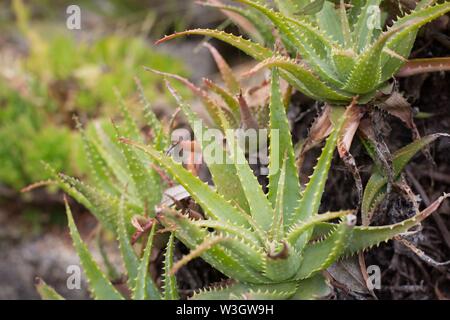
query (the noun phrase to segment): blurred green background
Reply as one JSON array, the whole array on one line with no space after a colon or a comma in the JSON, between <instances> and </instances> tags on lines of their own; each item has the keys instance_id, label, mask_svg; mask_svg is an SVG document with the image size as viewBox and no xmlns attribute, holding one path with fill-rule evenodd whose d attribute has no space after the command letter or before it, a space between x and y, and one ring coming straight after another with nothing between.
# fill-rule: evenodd
<instances>
[{"instance_id":1,"label":"blurred green background","mask_svg":"<svg viewBox=\"0 0 450 320\"><path fill-rule=\"evenodd\" d=\"M117 89L128 104L137 103L135 77L139 78L149 101L164 99L160 77L143 70L142 66L184 75L189 74L180 60L164 52L159 52L152 48L150 39L160 36L165 30L181 27L173 24L183 24L183 20L176 19L176 1L79 1L83 22L81 30L68 30L65 25L67 1L2 1L1 15L0 84L0 185L17 190L33 183L47 178L40 161L48 162L57 170L73 175L82 175L85 165L79 151L79 136L74 127L73 115L77 115L82 120L105 116L112 119L117 112Z\"/></svg>"}]
</instances>

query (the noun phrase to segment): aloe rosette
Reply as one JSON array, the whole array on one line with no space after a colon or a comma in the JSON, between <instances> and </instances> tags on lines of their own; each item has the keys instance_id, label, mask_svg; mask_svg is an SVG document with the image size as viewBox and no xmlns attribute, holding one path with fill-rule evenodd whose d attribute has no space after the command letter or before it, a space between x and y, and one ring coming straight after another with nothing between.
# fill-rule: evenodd
<instances>
[{"instance_id":1,"label":"aloe rosette","mask_svg":"<svg viewBox=\"0 0 450 320\"><path fill-rule=\"evenodd\" d=\"M279 143L279 148L270 148L270 163L280 163L280 170L275 166L269 165L269 175L268 194L264 193L247 162L243 163L235 159L245 159L243 152L232 137L227 136L227 154L233 161L219 164L205 160L211 171L214 183L212 188L170 157L150 146L122 138L122 142L132 145L146 153L154 161L158 163L185 188L204 211L206 219L195 220L171 207L163 206L158 207L157 220L174 233L176 237L191 249L191 253L173 265L172 274L191 259L199 256L232 280L196 293L193 298L204 299L305 299L321 296L328 288L321 272L340 259L369 248L407 231L418 224L436 209L446 196L439 198L433 205L409 219L393 225L374 227L355 226L356 219L352 210L346 210L319 214L319 207L336 145L348 112L339 107L334 108L331 116L333 128L307 185L302 189L299 183L290 131L280 90L278 72L273 70L270 109L270 129L279 131L279 140L270 143ZM194 130L199 130L198 117L174 90L170 89ZM226 117L222 117L224 128L228 127ZM242 190L240 198L236 196L235 189ZM203 148L208 147L208 142L203 141Z\"/></svg>"},{"instance_id":2,"label":"aloe rosette","mask_svg":"<svg viewBox=\"0 0 450 320\"><path fill-rule=\"evenodd\" d=\"M334 104L347 104L357 95L360 103L369 102L406 63L419 30L424 25L450 11L450 2L435 5L436 1L425 0L419 1L414 11L399 18L383 32L375 27L381 24L381 15L374 15L381 4L381 0L352 1L349 10L343 0L337 7L333 1L302 1L282 0L276 1L279 12L262 1L242 0L233 0L247 7L225 5L220 1L205 1L206 5L214 6L226 11L240 14L255 26L271 23L276 30L289 55L281 54L275 47L272 33L265 28L257 28L261 34L255 38L262 39L259 43L217 30L197 29L180 32L164 37L159 43L178 37L188 35L199 35L217 38L239 49L260 62L251 72L257 71L262 68L279 68L281 76L287 80L292 86L313 99ZM314 4L321 3L318 11Z\"/></svg>"},{"instance_id":3,"label":"aloe rosette","mask_svg":"<svg viewBox=\"0 0 450 320\"><path fill-rule=\"evenodd\" d=\"M153 207L161 202L164 185L163 179L145 155L127 145L118 142L118 137L124 135L141 142L145 141L137 123L118 94L118 99L123 120L120 124L98 121L88 130L78 126L82 136L85 154L88 160L90 181L86 182L54 171L49 165L45 166L53 177L52 181L69 195L82 204L97 218L102 228L114 235L117 241L124 268L122 291L113 283L119 280L104 272L81 237L69 206L66 201L66 209L70 234L86 278L91 296L96 299L120 299L131 298L137 300L149 299L154 300L179 298L175 276L169 273L173 265L174 246L175 240L171 234L166 244L163 277L163 288L159 288L148 271L151 253L155 245L153 240L156 235L157 224L154 218ZM152 132L152 146L158 150L165 150L168 145L165 131L153 112L138 81L143 107L143 117ZM43 299L63 299L63 297L42 280L38 279L37 290ZM108 256L102 254L104 264L107 268L109 264ZM140 255L135 244L139 240L142 250ZM115 269L112 265L108 269Z\"/></svg>"}]
</instances>

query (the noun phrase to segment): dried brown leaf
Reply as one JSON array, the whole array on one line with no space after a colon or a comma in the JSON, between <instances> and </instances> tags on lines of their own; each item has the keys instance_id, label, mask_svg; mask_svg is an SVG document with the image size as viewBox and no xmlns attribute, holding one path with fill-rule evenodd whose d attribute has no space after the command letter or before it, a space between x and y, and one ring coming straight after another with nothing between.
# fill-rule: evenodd
<instances>
[{"instance_id":1,"label":"dried brown leaf","mask_svg":"<svg viewBox=\"0 0 450 320\"><path fill-rule=\"evenodd\" d=\"M259 126L257 122L253 116L247 103L246 101L241 92L241 94L238 95L238 99L240 108L241 118L240 116L241 121L241 125L244 130L250 129L254 129L257 130Z\"/></svg>"},{"instance_id":2,"label":"dried brown leaf","mask_svg":"<svg viewBox=\"0 0 450 320\"><path fill-rule=\"evenodd\" d=\"M341 261L336 263L329 268L327 270L333 278L336 281L345 286L348 290L353 292L365 294L369 293L366 283L360 269L358 262L357 257L350 257L352 258L345 259Z\"/></svg>"},{"instance_id":3,"label":"dried brown leaf","mask_svg":"<svg viewBox=\"0 0 450 320\"><path fill-rule=\"evenodd\" d=\"M240 86L239 82L233 72L231 68L222 56L217 49L208 43L204 43L204 46L209 50L215 61L219 70L223 80L231 94L236 95L240 92Z\"/></svg>"},{"instance_id":4,"label":"dried brown leaf","mask_svg":"<svg viewBox=\"0 0 450 320\"><path fill-rule=\"evenodd\" d=\"M302 147L299 157L298 163L300 168L303 162L306 152L307 152L321 143L325 138L329 136L333 129L333 125L330 118L331 110L332 107L330 105L326 104L323 109L319 116L315 118L311 126L308 137L306 139Z\"/></svg>"},{"instance_id":5,"label":"dried brown leaf","mask_svg":"<svg viewBox=\"0 0 450 320\"><path fill-rule=\"evenodd\" d=\"M403 95L398 92L393 92L383 103L378 106L391 115L401 120L412 132L414 139L419 139L420 135L416 126L414 122L413 115L413 110L410 104Z\"/></svg>"},{"instance_id":6,"label":"dried brown leaf","mask_svg":"<svg viewBox=\"0 0 450 320\"><path fill-rule=\"evenodd\" d=\"M444 58L437 58L417 59L409 60L396 75L398 77L409 77L415 75L433 72L450 71L450 60L449 56Z\"/></svg>"},{"instance_id":7,"label":"dried brown leaf","mask_svg":"<svg viewBox=\"0 0 450 320\"><path fill-rule=\"evenodd\" d=\"M363 189L361 177L357 166L354 157L351 155L350 150L351 145L356 132L360 124L361 119L363 115L361 108L356 104L355 100L347 109L345 114L346 119L342 129L342 133L338 138L337 146L338 152L345 165L352 175L355 181L356 186L358 194L358 208L362 200L363 193Z\"/></svg>"}]
</instances>

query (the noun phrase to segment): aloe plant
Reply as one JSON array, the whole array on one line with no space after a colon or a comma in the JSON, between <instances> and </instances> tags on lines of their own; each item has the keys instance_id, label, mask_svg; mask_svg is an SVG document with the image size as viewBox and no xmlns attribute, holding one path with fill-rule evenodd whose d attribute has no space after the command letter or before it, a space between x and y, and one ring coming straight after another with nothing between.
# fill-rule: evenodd
<instances>
[{"instance_id":1,"label":"aloe plant","mask_svg":"<svg viewBox=\"0 0 450 320\"><path fill-rule=\"evenodd\" d=\"M249 10L238 7L222 6L220 1L205 2L209 5L238 12L256 12L274 25L283 43L290 53L290 56L285 56L258 43L216 30L200 29L179 32L161 39L158 43L184 35L202 35L216 38L234 46L261 62L251 72L267 67L280 69L280 74L294 87L306 95L318 101L326 101L332 104L347 104L357 95L360 103L370 101L404 65L413 46L417 33L421 26L450 11L450 3L433 4L437 1L421 0L413 12L397 19L386 31L382 32L373 27L382 18L370 16L374 8L378 8L382 0L373 0L352 2L352 8L347 10L343 0L336 9L333 1L298 1L284 0L276 1L280 11L276 11L264 4L264 1L242 0L235 0L235 2L245 4ZM320 10L306 10L304 5L321 2ZM373 24L368 23L368 18L375 19ZM248 13L245 17L253 21Z\"/></svg>"},{"instance_id":2,"label":"aloe plant","mask_svg":"<svg viewBox=\"0 0 450 320\"><path fill-rule=\"evenodd\" d=\"M121 126L99 122L91 131L80 128L91 169L91 181L87 183L53 172L55 182L69 194L92 211L104 227L116 235L126 272L128 291L118 290L93 258L78 232L68 205L66 207L71 235L92 294L95 299L178 299L179 295L177 291L175 273L191 259L200 256L232 280L197 292L193 299L232 299L236 298L271 299L310 299L325 296L331 290L321 272L340 259L376 245L408 230L418 224L435 210L446 196L441 197L428 208L414 217L394 225L378 227L361 227L355 225L356 219L352 209L319 214L319 208L335 148L351 109L336 107L331 112L332 130L308 184L303 189L299 185L293 147L277 70L273 70L271 85L270 112L270 130L278 130L279 141L271 141L270 158L269 191L265 195L247 163L236 162L235 154L242 160L243 152L238 146L235 150L230 143L234 138L227 136L229 158L235 160L224 164L210 162L209 157L204 158L211 172L215 185L213 189L163 152L168 148L161 125L151 112L149 104L142 95L147 119L154 134L151 145L145 142L125 105L121 103L123 122ZM151 168L151 163L157 163L179 182L201 206L206 215L205 219L195 220L170 206L160 204L163 184L155 180L155 173ZM164 272L164 287L162 293L148 274L149 256L158 222L172 233L167 245ZM139 232L133 234L132 222L137 216L145 220L145 230L148 234L147 242L142 241L143 253L140 258L133 245ZM199 117L169 85L170 90L195 131ZM189 254L177 262L173 263L173 248L175 236L192 250ZM44 299L63 299L57 292L40 280L37 285L38 291ZM403 166L420 147L413 145L408 152L399 152L399 160ZM226 130L231 128L226 116L219 112L221 127ZM421 146L434 139L425 139ZM280 164L282 170L277 170L275 163ZM157 205L156 218L152 208ZM208 147L208 142L203 142L202 148ZM144 153L150 156L150 161L144 157ZM119 136L122 143L116 143ZM330 223L338 219L339 223Z\"/></svg>"},{"instance_id":3,"label":"aloe plant","mask_svg":"<svg viewBox=\"0 0 450 320\"><path fill-rule=\"evenodd\" d=\"M415 226L432 213L448 195L441 196L433 205L409 219L393 225L374 227L355 226L356 218L352 209L319 214L320 204L337 141L349 112L339 107L333 108L331 117L333 128L309 181L304 190L299 184L289 127L280 90L278 73L275 69L272 74L270 110L270 130L278 130L279 141L271 141L268 193L264 193L247 162L240 162L235 159L245 159L243 152L232 135L226 138L228 155L233 161L222 164L211 162L205 157L206 164L212 169L214 185L213 189L171 158L153 147L122 137L121 142L131 145L144 152L174 177L189 193L202 208L206 219L195 220L171 207L159 206L157 220L178 237L192 252L176 263L171 270L171 275L193 258L200 256L214 267L232 279L231 283L223 284L202 290L193 296L197 299L296 299L301 299L317 297L326 292L326 282L320 273L342 257L349 256L378 244L406 231ZM169 84L169 88L194 129L194 134L200 134L198 126L193 125L200 119ZM226 118L222 113L221 119L223 128L230 128ZM221 170L234 173L234 175L214 175ZM240 198L234 192L238 188L242 190ZM278 170L274 163L279 163L282 169ZM206 148L208 144L203 142L202 148ZM280 148L274 147L277 142ZM338 219L337 223L331 222Z\"/></svg>"},{"instance_id":4,"label":"aloe plant","mask_svg":"<svg viewBox=\"0 0 450 320\"><path fill-rule=\"evenodd\" d=\"M84 129L77 123L83 139L84 148L90 169L90 182L85 182L63 174L58 174L50 165L46 166L56 184L93 213L99 221L102 227L110 231L116 236L125 268L127 280L127 291L120 293L111 282L108 276L102 271L79 234L70 209L66 200L66 208L70 233L76 250L87 279L92 296L97 299L179 299L175 277L169 273L173 263L174 238L172 234L167 243L165 265L164 289L162 293L151 278L148 271L149 260L157 225L153 209L155 205L161 202L164 183L152 164L142 153L118 142L117 137L123 135L144 142L145 138L140 132L139 127L118 93L118 99L123 119L121 125L98 120L90 132ZM168 144L162 124L155 117L138 81L144 112L144 116L152 132L152 146L158 150L165 150ZM42 281L37 284L38 291L44 299L58 299L62 297ZM142 257L138 255L134 245L144 233L147 233L147 241L142 241L143 252Z\"/></svg>"},{"instance_id":5,"label":"aloe plant","mask_svg":"<svg viewBox=\"0 0 450 320\"><path fill-rule=\"evenodd\" d=\"M147 240L143 254L141 258L137 255L130 241L125 227L124 202L121 202L118 219L118 226L117 230L121 253L126 270L127 284L127 290L121 290L121 292L114 286L109 278L101 269L93 257L87 246L83 241L76 226L69 206L66 200L66 209L70 233L82 267L86 276L91 294L95 299L112 300L121 300L127 298L131 298L135 300L156 300L165 299L170 300L179 298L175 277L169 273L173 263L174 237L171 235L167 244L165 255L164 267L165 271L163 291L161 293L151 277L148 270L150 257L153 246L153 240L155 235L156 223L152 223L152 227ZM36 286L38 292L43 299L50 300L62 300L64 298L42 280L38 279Z\"/></svg>"}]
</instances>

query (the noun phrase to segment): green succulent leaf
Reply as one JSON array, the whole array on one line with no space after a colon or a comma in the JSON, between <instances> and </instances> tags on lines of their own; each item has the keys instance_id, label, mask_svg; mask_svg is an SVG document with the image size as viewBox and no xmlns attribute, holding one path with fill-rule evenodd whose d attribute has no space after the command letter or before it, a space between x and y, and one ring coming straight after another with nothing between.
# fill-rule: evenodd
<instances>
[{"instance_id":1,"label":"green succulent leaf","mask_svg":"<svg viewBox=\"0 0 450 320\"><path fill-rule=\"evenodd\" d=\"M185 169L182 165L177 163L169 157L159 152L150 146L147 146L122 138L121 141L128 144L133 145L144 152L157 162L169 172L188 190L191 195L205 210L208 216L213 219L228 221L234 224L241 225L248 225L248 220L243 212L235 207L189 171Z\"/></svg>"},{"instance_id":2,"label":"green succulent leaf","mask_svg":"<svg viewBox=\"0 0 450 320\"><path fill-rule=\"evenodd\" d=\"M144 252L143 256L139 264L137 272L137 277L135 281L135 285L132 290L133 292L132 296L133 300L144 300L148 299L152 296L159 296L159 291L154 286L151 291L151 295L149 295L147 286L149 275L148 269L150 256L153 246L153 241L156 227L156 223L154 223L151 229Z\"/></svg>"},{"instance_id":3,"label":"green succulent leaf","mask_svg":"<svg viewBox=\"0 0 450 320\"><path fill-rule=\"evenodd\" d=\"M314 169L314 172L309 181L304 191L298 207L295 212L295 214L289 224L297 223L301 221L305 221L318 214L319 207L330 167L339 134L345 120L344 112L342 108L336 107L332 109L332 116L335 121L333 131L330 135ZM311 231L306 231L297 241L295 247L300 253L311 235Z\"/></svg>"},{"instance_id":4,"label":"green succulent leaf","mask_svg":"<svg viewBox=\"0 0 450 320\"><path fill-rule=\"evenodd\" d=\"M268 8L258 4L250 0L235 0L244 3L262 12L279 30L292 44L294 44L307 61L312 64L325 58L329 51L333 46L332 41L319 29L309 22L309 19L305 18L294 18L282 15Z\"/></svg>"},{"instance_id":5,"label":"green succulent leaf","mask_svg":"<svg viewBox=\"0 0 450 320\"><path fill-rule=\"evenodd\" d=\"M249 0L235 0L248 5L258 10L267 16L283 35L287 40L290 46L294 46L307 62L311 69L315 72L322 78L336 86L342 85L342 83L334 73L333 69L329 67L325 60L333 45L318 28L311 25L305 20L300 21L282 15L264 6Z\"/></svg>"},{"instance_id":6,"label":"green succulent leaf","mask_svg":"<svg viewBox=\"0 0 450 320\"><path fill-rule=\"evenodd\" d=\"M284 200L286 177L286 160L284 160L280 175L279 176L276 196L274 210L274 214L271 220L271 226L269 236L270 240L276 242L280 242L284 235L284 217L286 214L284 210Z\"/></svg>"},{"instance_id":7,"label":"green succulent leaf","mask_svg":"<svg viewBox=\"0 0 450 320\"><path fill-rule=\"evenodd\" d=\"M88 199L80 192L70 184L66 181L56 172L52 166L47 163L43 163L44 170L48 173L48 174L57 184L62 190L73 198L78 202L83 205L87 208L91 208L93 206L92 205Z\"/></svg>"},{"instance_id":8,"label":"green succulent leaf","mask_svg":"<svg viewBox=\"0 0 450 320\"><path fill-rule=\"evenodd\" d=\"M110 282L94 260L89 250L82 240L76 226L69 206L66 201L66 210L70 232L74 246L80 259L81 264L88 281L90 289L95 299L120 300L123 298Z\"/></svg>"},{"instance_id":9,"label":"green succulent leaf","mask_svg":"<svg viewBox=\"0 0 450 320\"><path fill-rule=\"evenodd\" d=\"M379 6L382 0L369 0L365 1L360 1L366 4L360 8L359 13L353 33L354 43L355 43L357 52L363 52L367 46L371 43L373 38L375 29L371 26L375 26L376 23L380 23L380 21L375 21L377 12L376 10L379 10ZM367 22L372 19L372 24ZM378 15L378 19L380 18Z\"/></svg>"},{"instance_id":10,"label":"green succulent leaf","mask_svg":"<svg viewBox=\"0 0 450 320\"><path fill-rule=\"evenodd\" d=\"M323 9L316 14L316 18L320 29L327 33L334 41L338 43L342 46L345 45L345 41L343 32L343 28L341 26L341 20L339 15L335 8L335 4L331 2L327 1L323 3Z\"/></svg>"},{"instance_id":11,"label":"green succulent leaf","mask_svg":"<svg viewBox=\"0 0 450 320\"><path fill-rule=\"evenodd\" d=\"M339 9L339 13L340 23L342 31L344 43L344 47L347 49L352 49L354 45L351 30L349 18L351 18L347 15L347 11L346 9L344 0L340 0Z\"/></svg>"},{"instance_id":12,"label":"green succulent leaf","mask_svg":"<svg viewBox=\"0 0 450 320\"><path fill-rule=\"evenodd\" d=\"M229 285L225 284L212 287L195 293L192 299L195 300L240 300L244 299L259 300L283 300L287 299L295 293L297 287L296 283L273 284L265 285L256 285L241 283L235 283Z\"/></svg>"},{"instance_id":13,"label":"green succulent leaf","mask_svg":"<svg viewBox=\"0 0 450 320\"><path fill-rule=\"evenodd\" d=\"M290 299L293 300L313 300L326 298L328 296L332 293L332 288L327 282L326 278L322 274L318 273L307 279L299 281L298 289L295 293Z\"/></svg>"},{"instance_id":14,"label":"green succulent leaf","mask_svg":"<svg viewBox=\"0 0 450 320\"><path fill-rule=\"evenodd\" d=\"M257 247L263 245L262 239L250 229L242 226L238 227L222 221L204 220L199 220L194 222L194 224L202 228L211 228L221 234L228 235L235 238L240 238L252 246Z\"/></svg>"},{"instance_id":15,"label":"green succulent leaf","mask_svg":"<svg viewBox=\"0 0 450 320\"><path fill-rule=\"evenodd\" d=\"M251 70L250 73L254 73L263 68L268 67L276 67L288 72L294 76L302 85L301 87L297 86L297 83L292 83L297 89L303 92L303 86L306 90L305 94L309 92L316 96L335 101L347 101L352 97L349 95L339 91L328 86L323 82L304 64L295 62L288 58L280 57L276 57L276 56L263 61Z\"/></svg>"},{"instance_id":16,"label":"green succulent leaf","mask_svg":"<svg viewBox=\"0 0 450 320\"><path fill-rule=\"evenodd\" d=\"M273 210L268 201L266 196L263 191L252 170L248 164L244 153L236 136L234 131L229 131L226 137L229 153L235 164L237 174L240 180L244 193L249 205L251 215L254 220L262 230L267 231L270 229L272 222Z\"/></svg>"},{"instance_id":17,"label":"green succulent leaf","mask_svg":"<svg viewBox=\"0 0 450 320\"><path fill-rule=\"evenodd\" d=\"M117 238L119 243L119 248L121 255L123 261L126 269L128 278L127 280L127 284L129 288L136 288L137 284L138 275L140 264L139 260L129 238L127 231L127 225L125 219L125 210L124 206L125 202L124 196L122 195L119 209ZM161 298L158 290L156 285L150 277L146 277L145 291L146 290L145 296L152 300L160 300Z\"/></svg>"},{"instance_id":18,"label":"green succulent leaf","mask_svg":"<svg viewBox=\"0 0 450 320\"><path fill-rule=\"evenodd\" d=\"M119 194L123 188L127 187L131 194L138 194L134 189L134 184L132 178L130 177L126 167L126 161L120 148L115 141L117 139L117 135L112 124L108 122L109 123L94 122L95 130L92 135L95 137L90 137L91 142L100 156L113 174L110 176L111 184L119 183L120 188L115 187L113 194ZM113 133L109 134L108 129L112 129ZM136 199L137 204L140 199Z\"/></svg>"},{"instance_id":19,"label":"green succulent leaf","mask_svg":"<svg viewBox=\"0 0 450 320\"><path fill-rule=\"evenodd\" d=\"M234 202L238 206L246 212L249 212L248 202L246 198L240 181L237 175L235 166L230 160L225 150L223 150L222 157L222 163L218 163L215 159L210 159L207 155L203 158L210 171L217 190L226 200ZM198 140L201 136L200 142L202 150L206 150L211 146L216 146L206 139L203 139L204 132L208 129L203 123L203 122L192 109L172 87L168 86L171 93L177 102L178 105L186 116L193 131Z\"/></svg>"},{"instance_id":20,"label":"green succulent leaf","mask_svg":"<svg viewBox=\"0 0 450 320\"><path fill-rule=\"evenodd\" d=\"M348 12L349 22L352 27L352 29L354 29L357 23L361 10L365 4L366 0L352 0L352 5Z\"/></svg>"},{"instance_id":21,"label":"green succulent leaf","mask_svg":"<svg viewBox=\"0 0 450 320\"><path fill-rule=\"evenodd\" d=\"M357 226L353 227L352 235L348 244L342 256L347 257L364 250L367 250L391 239L398 235L408 232L412 228L418 225L424 220L437 210L444 200L450 196L449 194L445 194L440 197L429 206L421 212L410 218L395 224L384 226ZM315 239L322 239L328 236L332 232L336 230L336 225L332 223L327 223L323 222L315 226L313 237Z\"/></svg>"},{"instance_id":22,"label":"green succulent leaf","mask_svg":"<svg viewBox=\"0 0 450 320\"><path fill-rule=\"evenodd\" d=\"M275 0L277 7L282 14L286 16L292 16L296 13L300 11L301 7L295 0ZM254 1L260 3L262 2Z\"/></svg>"},{"instance_id":23,"label":"green succulent leaf","mask_svg":"<svg viewBox=\"0 0 450 320\"><path fill-rule=\"evenodd\" d=\"M118 239L121 256L128 274L127 284L129 288L134 288L138 272L139 265L139 261L130 241L127 230L125 218L125 211L124 205L125 200L123 195L120 201L118 220L117 237Z\"/></svg>"},{"instance_id":24,"label":"green succulent leaf","mask_svg":"<svg viewBox=\"0 0 450 320\"><path fill-rule=\"evenodd\" d=\"M310 277L315 273L324 270L330 266L343 255L352 237L352 232L357 218L353 215L349 215L344 217L339 225L335 227L335 230L325 240L312 244L307 245L303 253L303 260L296 277L299 279L305 279Z\"/></svg>"},{"instance_id":25,"label":"green succulent leaf","mask_svg":"<svg viewBox=\"0 0 450 320\"><path fill-rule=\"evenodd\" d=\"M360 94L364 94L374 90L381 83L381 53L386 43L393 34L401 32L408 26L406 24L397 28L392 28L388 31L384 32L376 41L359 56L345 84L344 89Z\"/></svg>"},{"instance_id":26,"label":"green succulent leaf","mask_svg":"<svg viewBox=\"0 0 450 320\"><path fill-rule=\"evenodd\" d=\"M174 235L172 232L166 247L164 263L164 287L163 285L164 293L164 300L177 300L180 298L178 292L176 279L175 275L170 274L170 270L171 270L173 266L174 252Z\"/></svg>"},{"instance_id":27,"label":"green succulent leaf","mask_svg":"<svg viewBox=\"0 0 450 320\"><path fill-rule=\"evenodd\" d=\"M421 26L445 14L450 11L450 2L445 2L432 6L420 5L418 9L407 15L399 19L393 24L392 28L398 28L410 24L391 37L385 48L391 51L389 52L395 52L394 56L385 50L381 56L382 74L381 81L385 81L394 75L404 64L404 60L398 58L397 55L406 59L409 55L414 43L418 31Z\"/></svg>"},{"instance_id":28,"label":"green succulent leaf","mask_svg":"<svg viewBox=\"0 0 450 320\"><path fill-rule=\"evenodd\" d=\"M42 300L65 300L61 295L57 293L54 289L45 283L42 279L38 278L37 277L36 289Z\"/></svg>"},{"instance_id":29,"label":"green succulent leaf","mask_svg":"<svg viewBox=\"0 0 450 320\"><path fill-rule=\"evenodd\" d=\"M163 38L155 43L157 44L179 37L183 36L192 35L196 35L212 37L227 43L239 49L255 59L260 60L266 59L272 56L272 51L264 47L259 44L242 38L231 34L226 33L222 31L207 29L194 29L191 30L180 32L167 36Z\"/></svg>"},{"instance_id":30,"label":"green succulent leaf","mask_svg":"<svg viewBox=\"0 0 450 320\"><path fill-rule=\"evenodd\" d=\"M136 77L136 82L138 89L141 102L144 113L144 117L147 123L152 130L154 136L153 143L156 149L160 151L164 150L168 145L168 140L166 136L160 121L158 119L153 111L150 103L146 97L144 90L140 82Z\"/></svg>"},{"instance_id":31,"label":"green succulent leaf","mask_svg":"<svg viewBox=\"0 0 450 320\"><path fill-rule=\"evenodd\" d=\"M433 202L430 206L414 216L413 217L396 224L386 226L374 227L365 227L363 226L354 228L352 237L346 249L345 256L348 256L356 253L360 251L369 249L374 246L387 241L400 234L405 233L413 227L418 225L431 214L436 211L444 200L449 197L449 194L445 194Z\"/></svg>"},{"instance_id":32,"label":"green succulent leaf","mask_svg":"<svg viewBox=\"0 0 450 320\"><path fill-rule=\"evenodd\" d=\"M292 215L298 204L298 200L300 195L300 188L298 176L298 171L295 165L295 157L290 128L286 115L286 111L280 89L280 85L278 72L275 68L272 73L270 104L270 128L272 142L270 148L269 175L269 188L268 199L275 207L277 194L281 192L279 189L279 182L281 173L278 168L285 166L285 180L282 185L283 189L283 198L281 202L282 206L280 209L283 213L283 221L290 221Z\"/></svg>"},{"instance_id":33,"label":"green succulent leaf","mask_svg":"<svg viewBox=\"0 0 450 320\"><path fill-rule=\"evenodd\" d=\"M142 141L142 137L140 133L140 130L132 115L131 115L129 110L119 91L116 88L116 95L119 105L120 109L123 119L123 124L124 130L123 134L126 136L141 142Z\"/></svg>"},{"instance_id":34,"label":"green succulent leaf","mask_svg":"<svg viewBox=\"0 0 450 320\"><path fill-rule=\"evenodd\" d=\"M276 242L274 241L269 244L269 252L266 257L264 269L264 274L274 283L282 283L288 281L294 277L302 263L302 257L290 244L283 240L283 241Z\"/></svg>"},{"instance_id":35,"label":"green succulent leaf","mask_svg":"<svg viewBox=\"0 0 450 320\"><path fill-rule=\"evenodd\" d=\"M117 229L117 217L119 210L120 198L106 193L102 190L98 189L86 184L75 178L70 177L63 174L58 175L64 183L75 189L80 194L82 194L85 199L88 199L87 207L104 226L115 233ZM128 202L125 207L125 212L128 222L134 212L138 212L139 208L133 206Z\"/></svg>"},{"instance_id":36,"label":"green succulent leaf","mask_svg":"<svg viewBox=\"0 0 450 320\"><path fill-rule=\"evenodd\" d=\"M353 96L360 96L360 103L371 101L379 88L401 68L410 52L419 28L428 22L450 11L450 3L435 4L435 1L420 1L414 11L397 20L387 31L382 32L384 18L380 8L381 0L352 1L351 8L347 10L345 1L305 1L281 0L275 3L281 12L275 11L263 1L245 0L234 0L245 5L249 8L235 7L237 11L247 12L254 11L263 16L275 26L282 41L290 55L301 58L300 65L289 60L283 61L276 60L276 64L270 66L281 68L280 73L292 86L313 99L334 104L342 104L350 102ZM213 37L226 42L242 50L257 60L263 62L260 66L268 66L278 54L260 45L226 33L204 29L196 29L167 36L159 42L185 35L195 34ZM300 15L307 8L319 11L313 15ZM335 9L335 3L340 6Z\"/></svg>"},{"instance_id":37,"label":"green succulent leaf","mask_svg":"<svg viewBox=\"0 0 450 320\"><path fill-rule=\"evenodd\" d=\"M130 176L134 185L135 190L138 190L138 195L143 206L146 207L152 208L160 201L162 193L160 180L156 173L150 168L150 162L142 160L142 157L137 150L133 149L128 145L123 144L119 144L122 152L126 161L126 165ZM119 136L127 136L126 133L130 130L122 130L122 128L116 127L116 130Z\"/></svg>"},{"instance_id":38,"label":"green succulent leaf","mask_svg":"<svg viewBox=\"0 0 450 320\"><path fill-rule=\"evenodd\" d=\"M254 266L247 263L247 258L245 260L221 245L215 245L206 251L201 253L201 257L222 273L233 279L243 279L243 281L253 283L265 283L269 280L262 275L260 271L255 270ZM202 244L209 233L207 229L199 226L196 222L189 219L185 216L169 208L161 208L161 214L157 217L166 227L173 227L176 238L180 240L193 251ZM260 254L254 250L250 243L245 243L243 255L250 255L256 257ZM236 243L236 238L232 238ZM251 250L253 253L249 254ZM262 259L262 257L257 259Z\"/></svg>"},{"instance_id":39,"label":"green succulent leaf","mask_svg":"<svg viewBox=\"0 0 450 320\"><path fill-rule=\"evenodd\" d=\"M300 14L307 15L312 15L316 14L321 11L324 6L327 2L324 0L312 0L311 2L303 6L301 10L300 9Z\"/></svg>"},{"instance_id":40,"label":"green succulent leaf","mask_svg":"<svg viewBox=\"0 0 450 320\"><path fill-rule=\"evenodd\" d=\"M115 190L114 186L111 183L111 178L112 174L104 160L91 140L88 138L86 132L76 118L78 130L80 131L83 143L84 150L87 158L91 176L92 176L96 186L102 189L114 192Z\"/></svg>"},{"instance_id":41,"label":"green succulent leaf","mask_svg":"<svg viewBox=\"0 0 450 320\"><path fill-rule=\"evenodd\" d=\"M338 218L341 218L350 214L352 214L355 212L352 210L341 210L343 211L330 212L317 215L313 217L306 221L300 222L296 224L291 226L288 233L286 237L290 244L295 244L300 236L306 231L313 228L318 225L324 222Z\"/></svg>"},{"instance_id":42,"label":"green succulent leaf","mask_svg":"<svg viewBox=\"0 0 450 320\"><path fill-rule=\"evenodd\" d=\"M353 69L355 65L356 54L352 51L354 50L348 49L350 50L337 50L333 51L332 56L335 68L341 79L344 81L347 79L350 73Z\"/></svg>"}]
</instances>

